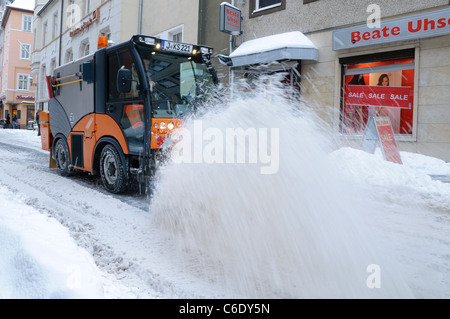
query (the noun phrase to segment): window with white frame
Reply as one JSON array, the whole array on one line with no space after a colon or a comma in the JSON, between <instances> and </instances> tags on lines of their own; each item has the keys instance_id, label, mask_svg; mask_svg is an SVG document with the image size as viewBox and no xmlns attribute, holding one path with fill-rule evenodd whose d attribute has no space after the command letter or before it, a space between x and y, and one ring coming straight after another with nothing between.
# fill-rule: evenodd
<instances>
[{"instance_id":1,"label":"window with white frame","mask_svg":"<svg viewBox=\"0 0 450 319\"><path fill-rule=\"evenodd\" d=\"M50 74L53 74L56 67L56 60L54 57L51 61L50 66L50 71L49 69Z\"/></svg>"},{"instance_id":2,"label":"window with white frame","mask_svg":"<svg viewBox=\"0 0 450 319\"><path fill-rule=\"evenodd\" d=\"M181 31L180 32L172 33L171 35L171 39L176 42L182 42L182 35L183 35Z\"/></svg>"},{"instance_id":3,"label":"window with white frame","mask_svg":"<svg viewBox=\"0 0 450 319\"><path fill-rule=\"evenodd\" d=\"M255 0L255 10L259 10L268 9L279 6L281 6L281 0Z\"/></svg>"},{"instance_id":4,"label":"window with white frame","mask_svg":"<svg viewBox=\"0 0 450 319\"><path fill-rule=\"evenodd\" d=\"M68 49L70 50L67 50L65 58L65 63L72 62L73 60L73 53L72 49Z\"/></svg>"},{"instance_id":5,"label":"window with white frame","mask_svg":"<svg viewBox=\"0 0 450 319\"><path fill-rule=\"evenodd\" d=\"M90 47L89 43L87 42L83 43L82 42L81 49L81 53L84 57L85 56L89 55Z\"/></svg>"},{"instance_id":6,"label":"window with white frame","mask_svg":"<svg viewBox=\"0 0 450 319\"><path fill-rule=\"evenodd\" d=\"M75 4L75 0L70 0L70 2L66 11L68 16L67 17L68 24L69 28L71 28L77 24L80 21L81 17L81 7Z\"/></svg>"},{"instance_id":7,"label":"window with white frame","mask_svg":"<svg viewBox=\"0 0 450 319\"><path fill-rule=\"evenodd\" d=\"M20 59L25 60L30 60L31 54L30 55L31 49L31 45L29 44L20 43Z\"/></svg>"},{"instance_id":8,"label":"window with white frame","mask_svg":"<svg viewBox=\"0 0 450 319\"><path fill-rule=\"evenodd\" d=\"M47 95L46 85L43 83L46 83L46 74L47 76L46 70L46 66L44 63L41 68L40 76L40 80L39 83L41 83L40 88L40 95L41 97L45 97L49 95Z\"/></svg>"},{"instance_id":9,"label":"window with white frame","mask_svg":"<svg viewBox=\"0 0 450 319\"><path fill-rule=\"evenodd\" d=\"M19 90L28 91L31 77L27 74L18 74L17 77L17 89Z\"/></svg>"},{"instance_id":10,"label":"window with white frame","mask_svg":"<svg viewBox=\"0 0 450 319\"><path fill-rule=\"evenodd\" d=\"M182 42L183 40L183 33L184 25L179 25L179 26L169 29L160 33L155 36L162 39L165 39L177 42Z\"/></svg>"},{"instance_id":11,"label":"window with white frame","mask_svg":"<svg viewBox=\"0 0 450 319\"><path fill-rule=\"evenodd\" d=\"M105 27L107 28L102 29L99 34L99 36L107 37L108 40L111 40L111 32L109 28L110 27Z\"/></svg>"},{"instance_id":12,"label":"window with white frame","mask_svg":"<svg viewBox=\"0 0 450 319\"><path fill-rule=\"evenodd\" d=\"M85 0L85 15L88 15L90 10L90 0Z\"/></svg>"},{"instance_id":13,"label":"window with white frame","mask_svg":"<svg viewBox=\"0 0 450 319\"><path fill-rule=\"evenodd\" d=\"M251 0L250 3L250 17L253 17L285 9L286 1L287 0Z\"/></svg>"},{"instance_id":14,"label":"window with white frame","mask_svg":"<svg viewBox=\"0 0 450 319\"><path fill-rule=\"evenodd\" d=\"M42 41L42 45L45 46L47 41L48 24L47 20L45 23L44 21L43 28Z\"/></svg>"},{"instance_id":15,"label":"window with white frame","mask_svg":"<svg viewBox=\"0 0 450 319\"><path fill-rule=\"evenodd\" d=\"M22 31L28 32L32 32L32 21L33 17L34 16L30 15L23 14L22 17Z\"/></svg>"},{"instance_id":16,"label":"window with white frame","mask_svg":"<svg viewBox=\"0 0 450 319\"><path fill-rule=\"evenodd\" d=\"M57 37L59 32L58 27L59 29L59 24L58 13L56 12L53 16L53 38L56 38Z\"/></svg>"}]
</instances>

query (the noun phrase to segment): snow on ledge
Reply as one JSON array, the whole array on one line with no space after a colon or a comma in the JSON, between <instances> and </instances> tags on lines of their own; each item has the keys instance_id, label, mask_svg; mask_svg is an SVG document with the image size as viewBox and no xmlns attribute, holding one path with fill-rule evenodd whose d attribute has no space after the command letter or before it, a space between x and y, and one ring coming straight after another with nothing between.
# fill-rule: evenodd
<instances>
[{"instance_id":1,"label":"snow on ledge","mask_svg":"<svg viewBox=\"0 0 450 319\"><path fill-rule=\"evenodd\" d=\"M311 60L318 60L318 50L311 40L302 33L298 31L293 31L264 37L247 41L243 43L233 52L230 55L233 61L233 66L237 66L249 64L265 63L283 59L292 59L298 60L302 59Z\"/></svg>"}]
</instances>

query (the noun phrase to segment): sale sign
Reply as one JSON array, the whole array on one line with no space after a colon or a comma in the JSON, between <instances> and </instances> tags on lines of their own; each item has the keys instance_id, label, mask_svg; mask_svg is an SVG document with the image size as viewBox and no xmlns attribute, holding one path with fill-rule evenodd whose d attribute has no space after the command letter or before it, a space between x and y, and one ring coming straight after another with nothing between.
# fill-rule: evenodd
<instances>
[{"instance_id":1,"label":"sale sign","mask_svg":"<svg viewBox=\"0 0 450 319\"><path fill-rule=\"evenodd\" d=\"M378 143L380 143L383 155L386 160L395 163L402 164L401 158L399 152L395 139L391 123L389 117L370 117L364 135L361 146L362 149L367 152L374 153L376 147Z\"/></svg>"},{"instance_id":2,"label":"sale sign","mask_svg":"<svg viewBox=\"0 0 450 319\"><path fill-rule=\"evenodd\" d=\"M385 159L392 162L402 164L399 152L397 147L392 128L389 118L374 118L375 123Z\"/></svg>"},{"instance_id":3,"label":"sale sign","mask_svg":"<svg viewBox=\"0 0 450 319\"><path fill-rule=\"evenodd\" d=\"M345 100L346 104L355 105L360 105L382 107L391 107L409 109L411 105L409 99L410 101L411 88L409 87L374 86L356 85L348 85L345 94Z\"/></svg>"}]
</instances>

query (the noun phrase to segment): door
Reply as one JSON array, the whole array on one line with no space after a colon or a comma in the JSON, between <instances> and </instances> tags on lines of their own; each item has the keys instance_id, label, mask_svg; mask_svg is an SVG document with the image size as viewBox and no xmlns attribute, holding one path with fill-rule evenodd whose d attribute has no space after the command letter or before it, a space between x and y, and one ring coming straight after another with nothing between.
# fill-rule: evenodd
<instances>
[{"instance_id":1,"label":"door","mask_svg":"<svg viewBox=\"0 0 450 319\"><path fill-rule=\"evenodd\" d=\"M145 126L144 103L144 97L140 79L138 73L137 65L132 53L128 47L123 47L107 53L107 77L108 81L105 113L113 118L118 124L122 130L126 139L130 154L138 155L143 154L144 146L144 130ZM125 68L132 71L132 80L131 91L128 93L120 93L117 89L117 73L120 68Z\"/></svg>"}]
</instances>

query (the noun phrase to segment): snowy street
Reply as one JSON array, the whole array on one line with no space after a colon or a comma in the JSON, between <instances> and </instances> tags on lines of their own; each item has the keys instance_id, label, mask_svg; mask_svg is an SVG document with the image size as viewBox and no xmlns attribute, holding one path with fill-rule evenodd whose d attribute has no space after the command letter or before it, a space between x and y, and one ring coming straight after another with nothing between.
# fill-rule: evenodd
<instances>
[{"instance_id":1,"label":"snowy street","mask_svg":"<svg viewBox=\"0 0 450 319\"><path fill-rule=\"evenodd\" d=\"M236 291L224 289L215 278L228 275L229 281L239 281L241 273L256 273L262 264L240 268L234 264L220 271L197 265L195 252L176 254L170 234L174 229L164 228L165 222L155 222L149 198L134 194L112 195L104 190L99 179L82 174L67 178L60 176L56 170L48 168L49 153L40 149L40 139L35 131L3 129L0 135L0 298L205 298L252 297L259 298L360 297L358 290L352 291L351 267L361 260L365 260L352 239L336 222L345 227L345 211L335 206L336 217L326 213L322 222L319 215L327 208L308 190L298 185L306 194L303 207L316 206L310 208L313 215L303 217L304 236L298 233L298 228L291 229L280 219L270 227L291 236L287 246L293 257L282 262L271 252L268 260L264 252L257 252L260 239L267 236L275 238L278 233L260 236L253 228L247 231L258 240L241 240L245 235L233 233L230 245L234 249L229 251L227 246L213 240L203 248L210 249L216 247L224 258L239 257L242 264L246 262L241 254L267 263L272 257L280 263L266 266L285 270L290 280L265 272L268 287L286 286L286 291L266 290L259 286L237 287ZM368 154L356 149L342 148L329 154L328 158L340 172L340 179L350 181L362 194L353 194L355 201L350 207L371 203L369 223L377 228L375 241L369 241L365 249L375 242L390 251L381 254L395 264L396 270L391 274L382 267L382 287L393 287L397 290L382 291L381 297L450 298L450 184L432 179L429 175L449 175L450 165L437 159L415 154L402 152L403 166L384 161L379 154ZM183 202L185 207L178 211L208 209L209 205L193 195ZM365 280L370 274L369 261L361 271L363 291L375 291L367 288ZM316 273L321 275L322 267L327 274L331 268L339 272L326 279L312 279ZM171 188L174 195L180 192L187 180L179 179ZM299 292L285 283L297 277L301 278L296 283L306 288ZM330 190L328 181L320 179L327 175L317 174L318 188L328 185L323 191ZM265 208L259 206L248 192L247 202L263 213ZM344 247L324 240L341 238L351 246ZM177 201L174 196L174 201L159 209L176 209ZM241 188L251 187L256 197L260 189L243 183ZM359 221L352 220L367 215L358 212L359 217L350 214L349 218L358 225ZM339 264L321 265L322 260L327 260L329 254L330 260ZM240 210L225 205L217 211L224 214L227 209ZM198 235L207 235L220 229L210 229ZM296 264L299 258L304 263L301 272ZM234 225L244 225L244 221L236 221L236 217L232 217ZM295 242L304 244L297 254ZM397 270L403 279L395 283ZM238 241L242 242L242 251L236 250ZM196 217L192 213L188 219L193 224ZM393 285L386 284L388 277L394 281ZM215 196L202 189L204 196ZM266 251L270 251L272 243L267 243ZM201 223L208 225L209 220L204 218ZM334 277L340 283L330 284ZM286 208L291 198L286 196ZM308 236L310 227L316 229ZM321 234L320 238L314 238L314 234ZM282 170L277 178L284 177ZM401 286L406 283L408 292ZM214 172L208 178L215 179ZM371 237L366 232L362 237ZM280 208L284 202L277 202Z\"/></svg>"},{"instance_id":2,"label":"snowy street","mask_svg":"<svg viewBox=\"0 0 450 319\"><path fill-rule=\"evenodd\" d=\"M276 318L308 313L298 305L289 311L287 305L304 299L450 299L450 2L445 0L407 1L268 0L240 1L0 0L0 300L62 299L152 300L164 309L145 308L164 317L266 314Z\"/></svg>"},{"instance_id":3,"label":"snowy street","mask_svg":"<svg viewBox=\"0 0 450 319\"><path fill-rule=\"evenodd\" d=\"M159 240L149 221L148 201L144 196L133 198L134 206L126 203L135 195L114 197L100 188L94 189L95 179L79 176L68 179L60 176L57 171L48 168L49 153L40 149L40 139L35 131L17 130L1 130L0 147L0 242L0 298L180 298L210 296L206 289L189 291L189 278L177 277L177 270L170 267L168 262L162 260L164 256Z\"/></svg>"}]
</instances>

